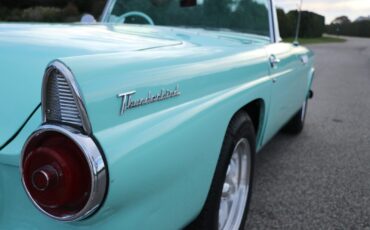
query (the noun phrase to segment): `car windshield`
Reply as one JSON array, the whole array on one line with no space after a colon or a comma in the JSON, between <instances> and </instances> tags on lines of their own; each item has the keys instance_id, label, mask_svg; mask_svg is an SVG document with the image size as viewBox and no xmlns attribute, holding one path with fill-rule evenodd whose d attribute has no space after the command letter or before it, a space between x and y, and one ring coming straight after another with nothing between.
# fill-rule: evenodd
<instances>
[{"instance_id":1,"label":"car windshield","mask_svg":"<svg viewBox=\"0 0 370 230\"><path fill-rule=\"evenodd\" d=\"M229 30L239 32L249 33L266 36L269 36L269 23L268 4L269 0L117 0L114 5L112 12L108 20L111 23L147 24L166 26L188 27L208 29L216 29Z\"/></svg>"}]
</instances>

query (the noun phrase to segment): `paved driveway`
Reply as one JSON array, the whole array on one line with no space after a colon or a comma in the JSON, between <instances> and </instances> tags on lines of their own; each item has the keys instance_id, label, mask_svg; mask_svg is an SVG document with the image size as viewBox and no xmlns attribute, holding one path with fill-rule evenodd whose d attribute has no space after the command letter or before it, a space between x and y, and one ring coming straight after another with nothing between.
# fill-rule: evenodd
<instances>
[{"instance_id":1,"label":"paved driveway","mask_svg":"<svg viewBox=\"0 0 370 230\"><path fill-rule=\"evenodd\" d=\"M316 53L317 78L314 84L315 98L310 103L306 126L304 131L299 137L293 137L281 134L274 138L262 151L257 157L255 183L248 223L245 229L370 229L370 39L348 38L347 43L325 44L317 45L309 47Z\"/></svg>"}]
</instances>

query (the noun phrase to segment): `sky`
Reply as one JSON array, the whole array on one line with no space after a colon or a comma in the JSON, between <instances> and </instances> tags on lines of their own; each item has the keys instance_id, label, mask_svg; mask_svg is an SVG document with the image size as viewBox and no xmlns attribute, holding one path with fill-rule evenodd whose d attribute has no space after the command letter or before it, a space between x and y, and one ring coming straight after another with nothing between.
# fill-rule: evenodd
<instances>
[{"instance_id":1,"label":"sky","mask_svg":"<svg viewBox=\"0 0 370 230\"><path fill-rule=\"evenodd\" d=\"M330 24L336 17L345 15L349 17L352 21L356 19L360 16L370 16L370 0L303 0L303 10L312 11L322 15L326 17L326 23ZM297 9L299 4L300 0L275 0L276 5L281 8L282 8L286 11L293 10Z\"/></svg>"}]
</instances>

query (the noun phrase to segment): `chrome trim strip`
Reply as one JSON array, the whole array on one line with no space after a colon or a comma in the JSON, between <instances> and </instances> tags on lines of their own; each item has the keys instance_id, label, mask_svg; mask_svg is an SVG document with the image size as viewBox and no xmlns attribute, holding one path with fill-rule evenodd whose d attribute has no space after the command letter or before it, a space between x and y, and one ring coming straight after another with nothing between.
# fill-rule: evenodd
<instances>
[{"instance_id":1,"label":"chrome trim strip","mask_svg":"<svg viewBox=\"0 0 370 230\"><path fill-rule=\"evenodd\" d=\"M104 161L103 156L98 147L92 138L81 133L77 130L68 126L47 125L43 125L30 136L26 142L22 150L20 165L20 171L22 178L22 184L28 196L36 207L44 214L58 221L71 222L82 220L90 216L99 208L103 201L107 190L107 168ZM81 150L84 154L89 164L91 175L91 189L90 196L86 205L79 213L61 218L51 215L41 208L33 199L28 191L24 181L22 163L24 158L26 146L28 145L32 138L48 131L58 132L70 138Z\"/></svg>"},{"instance_id":2,"label":"chrome trim strip","mask_svg":"<svg viewBox=\"0 0 370 230\"><path fill-rule=\"evenodd\" d=\"M275 39L274 26L273 27L274 23L272 11L273 7L272 4L272 0L269 0L268 4L269 24L269 29L270 39L270 43L275 43Z\"/></svg>"},{"instance_id":3,"label":"chrome trim strip","mask_svg":"<svg viewBox=\"0 0 370 230\"><path fill-rule=\"evenodd\" d=\"M274 35L274 42L277 43L282 41L282 39L280 35L280 31L279 27L277 14L276 5L274 0L270 0L271 2L271 6L272 12L271 10L272 16L273 27Z\"/></svg>"},{"instance_id":4,"label":"chrome trim strip","mask_svg":"<svg viewBox=\"0 0 370 230\"><path fill-rule=\"evenodd\" d=\"M109 15L110 17L112 10L113 12L113 8L116 2L116 0L108 0L108 2L106 4L101 17L101 22L104 23L109 23Z\"/></svg>"},{"instance_id":5,"label":"chrome trim strip","mask_svg":"<svg viewBox=\"0 0 370 230\"><path fill-rule=\"evenodd\" d=\"M276 7L274 1L275 0L269 0L269 18L270 26L269 24L270 32L270 42L273 43L277 43L282 41L280 34L278 22Z\"/></svg>"},{"instance_id":6,"label":"chrome trim strip","mask_svg":"<svg viewBox=\"0 0 370 230\"><path fill-rule=\"evenodd\" d=\"M42 110L43 122L47 123L46 112L47 91L46 93L47 87L48 79L53 70L58 70L65 78L71 90L78 109L81 117L82 124L83 130L87 135L91 135L92 129L82 97L80 93L78 85L72 72L65 64L58 60L57 60L49 64L45 72L45 73L42 85Z\"/></svg>"}]
</instances>

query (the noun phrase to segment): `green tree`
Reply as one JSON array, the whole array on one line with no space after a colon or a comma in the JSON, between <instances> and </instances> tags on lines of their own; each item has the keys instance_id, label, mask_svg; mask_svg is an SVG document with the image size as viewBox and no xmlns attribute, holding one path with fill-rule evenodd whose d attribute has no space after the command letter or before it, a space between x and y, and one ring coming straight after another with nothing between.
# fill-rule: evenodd
<instances>
[{"instance_id":1,"label":"green tree","mask_svg":"<svg viewBox=\"0 0 370 230\"><path fill-rule=\"evenodd\" d=\"M278 8L277 11L278 20L279 24L279 28L281 37L286 38L290 37L294 37L294 25L295 23L291 21L291 18L287 16L283 9Z\"/></svg>"},{"instance_id":2,"label":"green tree","mask_svg":"<svg viewBox=\"0 0 370 230\"><path fill-rule=\"evenodd\" d=\"M308 38L321 37L325 31L325 17L322 16L312 12L306 11L302 11L301 14L301 23L300 27L299 36L300 37ZM298 11L291 11L286 15L288 16L290 21L294 23L294 25L296 25L298 17Z\"/></svg>"}]
</instances>

